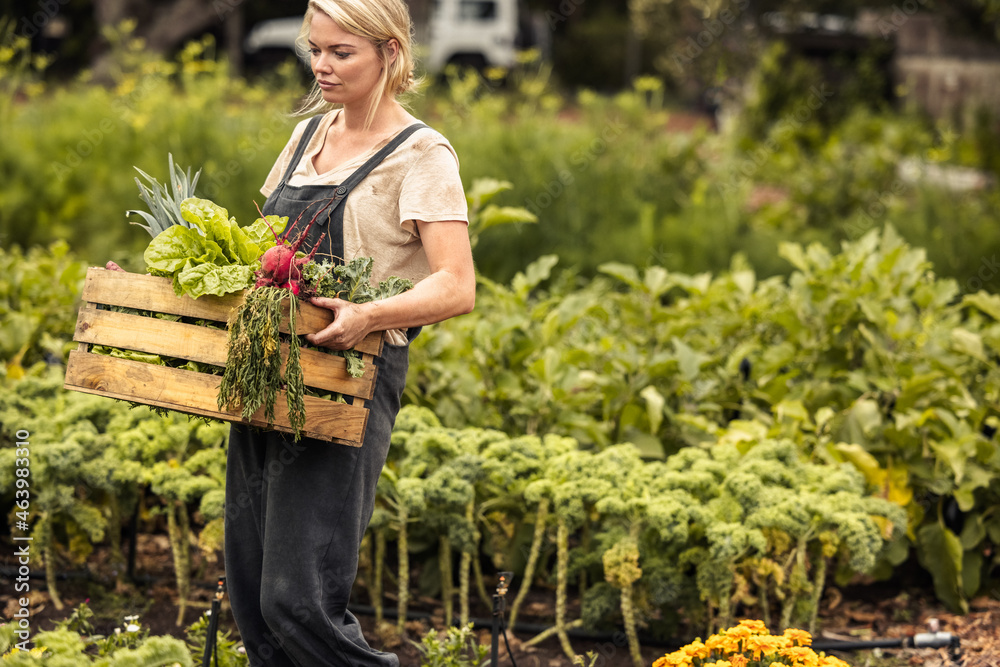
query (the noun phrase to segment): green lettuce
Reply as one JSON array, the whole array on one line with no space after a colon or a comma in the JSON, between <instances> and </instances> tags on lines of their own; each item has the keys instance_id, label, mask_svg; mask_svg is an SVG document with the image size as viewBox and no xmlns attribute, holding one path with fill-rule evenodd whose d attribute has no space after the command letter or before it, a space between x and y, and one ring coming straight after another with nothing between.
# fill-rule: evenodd
<instances>
[{"instance_id":1,"label":"green lettuce","mask_svg":"<svg viewBox=\"0 0 1000 667\"><path fill-rule=\"evenodd\" d=\"M287 217L267 216L246 227L240 227L234 218L230 218L227 210L207 199L187 198L180 205L182 218L192 227L177 225L168 228L152 239L144 254L148 272L153 275L172 277L174 290L177 295L187 294L195 298L206 294L223 295L251 287L261 255L275 245L275 235L281 233L287 224Z\"/></svg>"},{"instance_id":2,"label":"green lettuce","mask_svg":"<svg viewBox=\"0 0 1000 667\"><path fill-rule=\"evenodd\" d=\"M222 295L248 288L252 285L256 268L251 265L234 265L220 266L210 263L196 263L189 259L188 262L174 277L175 293L180 286L180 293L185 293L196 299L205 294Z\"/></svg>"}]
</instances>

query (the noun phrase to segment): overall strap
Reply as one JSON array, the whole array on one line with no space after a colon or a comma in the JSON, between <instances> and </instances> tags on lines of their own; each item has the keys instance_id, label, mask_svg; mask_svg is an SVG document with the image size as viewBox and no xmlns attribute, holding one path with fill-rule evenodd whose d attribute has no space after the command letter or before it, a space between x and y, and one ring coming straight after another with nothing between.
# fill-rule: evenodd
<instances>
[{"instance_id":1,"label":"overall strap","mask_svg":"<svg viewBox=\"0 0 1000 667\"><path fill-rule=\"evenodd\" d=\"M422 123L414 123L401 131L371 158L354 172L337 187L333 199L333 208L337 208L355 186L359 183L414 132L427 126Z\"/></svg>"},{"instance_id":2,"label":"overall strap","mask_svg":"<svg viewBox=\"0 0 1000 667\"><path fill-rule=\"evenodd\" d=\"M287 182L291 177L302 158L308 144L323 118L323 114L314 116L310 119L298 143L291 159L285 173L282 178L282 182Z\"/></svg>"}]
</instances>

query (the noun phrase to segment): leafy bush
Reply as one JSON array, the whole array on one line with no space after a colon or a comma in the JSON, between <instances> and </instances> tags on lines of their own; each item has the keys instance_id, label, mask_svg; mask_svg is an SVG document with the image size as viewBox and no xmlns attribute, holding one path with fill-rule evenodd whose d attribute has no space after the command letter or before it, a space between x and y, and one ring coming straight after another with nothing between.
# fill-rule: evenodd
<instances>
[{"instance_id":1,"label":"leafy bush","mask_svg":"<svg viewBox=\"0 0 1000 667\"><path fill-rule=\"evenodd\" d=\"M450 626L443 632L432 630L426 633L417 646L421 654L420 667L481 667L489 661L489 648L479 644L475 637L471 623L461 627Z\"/></svg>"},{"instance_id":2,"label":"leafy bush","mask_svg":"<svg viewBox=\"0 0 1000 667\"><path fill-rule=\"evenodd\" d=\"M48 248L35 247L25 252L17 247L6 250L0 247L0 358L4 363L2 376L16 379L23 377L26 368L45 361L60 363L65 357L66 347L71 339L76 319L76 309L86 266L71 255L65 242L56 241Z\"/></svg>"},{"instance_id":3,"label":"leafy bush","mask_svg":"<svg viewBox=\"0 0 1000 667\"><path fill-rule=\"evenodd\" d=\"M566 630L575 625L602 627L622 619L633 655L639 655L637 625L649 623L666 636L676 631L674 609L685 608L689 625L700 617L710 629L729 625L737 611L759 613L782 627L813 624L829 570L844 578L872 571L893 537L902 535L906 521L902 507L867 494L863 475L850 465L805 461L795 442L720 431L715 444L687 448L664 461L643 461L632 444L615 445L598 452L582 450L574 439L554 436L511 436L482 428L445 429L423 408L408 405L399 415L378 501L388 521L377 521L374 530L396 536L401 602L409 587L410 555L419 557L425 569L451 560L452 548L464 554L482 551L499 569L522 572L520 589L511 607L511 625L515 627L524 592L540 576L555 580L555 630L568 657L575 655ZM442 599L447 603L453 577L461 582L460 600L470 597L470 568L481 596L487 601L474 560L462 558L459 573L441 569ZM582 619L568 619L567 594L575 580L583 600Z\"/></svg>"},{"instance_id":4,"label":"leafy bush","mask_svg":"<svg viewBox=\"0 0 1000 667\"><path fill-rule=\"evenodd\" d=\"M761 65L761 85L733 129L717 134L667 131L671 113L662 82L648 77L637 79L632 88L610 95L581 90L571 97L555 92L548 67L530 62L509 75L507 84L458 74L411 101L412 110L450 138L461 159L463 180L471 192L477 179L494 177L514 184L501 203L524 206L540 220L515 235L487 229L476 252L478 269L493 280L507 282L530 261L558 252L564 264L592 277L603 262L616 261L689 273L725 270L735 252L742 252L761 277L788 273L773 251L778 241L821 242L831 249L885 223L894 224L908 241L926 248L939 271L966 283L996 278L996 268L982 280L983 265L1000 247L1000 233L988 221L1000 202L997 188L953 194L929 182L909 183L896 172L904 158L944 166L956 164L992 169L996 162L988 117L962 134L908 113L854 105L850 92L814 92L811 84L786 95L776 85L810 78L774 58ZM164 155L171 152L178 163L203 168L197 194L221 203L239 219L252 219L260 186L297 120L289 114L304 89L292 67L251 83L230 76L209 42L192 43L172 60L152 59L126 31L111 35L116 62L110 87L97 86L85 78L60 87L44 83L44 60L30 55L26 44L7 34L10 57L0 64L5 142L0 148L0 237L6 245L35 246L63 238L86 261L102 265L109 259L136 270L144 240L140 229L112 223L138 204L133 166L165 181ZM47 119L47 131L39 136L34 126L39 116Z\"/></svg>"},{"instance_id":5,"label":"leafy bush","mask_svg":"<svg viewBox=\"0 0 1000 667\"><path fill-rule=\"evenodd\" d=\"M0 660L6 665L34 666L38 665L123 667L127 666L168 667L201 665L209 616L205 615L185 629L186 642L171 636L151 636L148 628L135 616L126 617L124 623L105 635L96 633L92 622L94 614L86 603L82 603L64 620L57 622L54 629L37 633L32 638L33 648L26 650L17 645L23 642L14 634L15 624L0 624ZM234 641L230 640L226 631L219 637L214 663L227 667L245 667L248 663L247 655L239 652Z\"/></svg>"},{"instance_id":6,"label":"leafy bush","mask_svg":"<svg viewBox=\"0 0 1000 667\"><path fill-rule=\"evenodd\" d=\"M240 219L255 218L254 200L264 201L258 190L296 122L288 112L295 104L297 82L293 70L282 70L271 82L252 85L230 76L224 63L215 60L212 42L191 42L173 61L160 60L149 54L140 40L130 38L127 25L122 32L109 35L115 50L112 84L107 87L90 83L85 73L79 81L60 87L25 82L30 73L20 56L0 64L0 85L20 101L4 108L4 143L0 153L0 171L6 175L0 194L0 238L5 246L48 245L53 239L65 239L84 259L102 266L111 258L126 268L140 268L142 249L149 239L141 229L125 224L125 211L140 204L134 181L136 165L166 183L164 154L171 153L180 164L204 166L198 190L225 205ZM17 53L25 53L28 44L4 42ZM46 132L37 132L37 118L46 117Z\"/></svg>"},{"instance_id":7,"label":"leafy bush","mask_svg":"<svg viewBox=\"0 0 1000 667\"><path fill-rule=\"evenodd\" d=\"M202 526L198 544L210 561L222 544L225 449L228 428L220 423L209 424L174 413L163 417L144 407L130 408L129 404L106 398L62 390L63 370L60 366L43 367L17 381L5 380L0 389L0 496L15 509L15 456L22 456L17 449L17 431L29 432L32 489L26 522L35 546L44 561L47 587L56 608L62 608L56 580L62 567L83 564L96 545L106 541L111 545L112 574L121 582L125 575L125 560L121 547L121 532L125 519L141 501L148 506L146 520L162 520L169 536L179 591L179 622L183 619L191 578L191 528L195 515Z\"/></svg>"},{"instance_id":8,"label":"leafy bush","mask_svg":"<svg viewBox=\"0 0 1000 667\"><path fill-rule=\"evenodd\" d=\"M791 438L807 456L834 463L851 462L882 495L908 508L910 540L934 577L938 596L960 610L997 564L991 545L1000 543L1000 523L992 509L1000 500L1000 462L995 444L1000 299L983 291L960 299L955 281L936 277L923 251L911 248L891 229L870 232L833 255L821 245L784 244L779 252L795 267L790 277L761 280L737 259L731 271L717 276L676 274L657 266L641 269L619 263L602 266L604 277L579 282L571 272L553 276L554 257L533 264L506 287L484 279L476 312L430 329L414 342L407 399L434 410L447 426L481 425L513 434L566 434L599 449L616 442L634 442L646 456L657 457L725 439ZM889 556L894 565L907 559L907 545L901 542ZM945 522L956 510L964 520Z\"/></svg>"}]
</instances>

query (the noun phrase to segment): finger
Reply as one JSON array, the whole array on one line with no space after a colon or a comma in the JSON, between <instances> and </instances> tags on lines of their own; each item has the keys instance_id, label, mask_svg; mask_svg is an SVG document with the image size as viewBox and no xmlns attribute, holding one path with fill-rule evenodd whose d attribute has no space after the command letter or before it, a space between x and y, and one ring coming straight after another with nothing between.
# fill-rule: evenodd
<instances>
[{"instance_id":1,"label":"finger","mask_svg":"<svg viewBox=\"0 0 1000 667\"><path fill-rule=\"evenodd\" d=\"M313 345L327 347L333 349L345 349L341 343L342 333L336 330L336 325L332 324L320 331L306 335L305 339Z\"/></svg>"},{"instance_id":2,"label":"finger","mask_svg":"<svg viewBox=\"0 0 1000 667\"><path fill-rule=\"evenodd\" d=\"M310 298L310 302L311 304L331 310L337 310L342 300L337 298L321 297L315 296Z\"/></svg>"},{"instance_id":3,"label":"finger","mask_svg":"<svg viewBox=\"0 0 1000 667\"><path fill-rule=\"evenodd\" d=\"M318 334L311 334L305 337L310 343L318 347L324 347L335 350L343 350L349 347L339 342L333 337L323 337Z\"/></svg>"}]
</instances>

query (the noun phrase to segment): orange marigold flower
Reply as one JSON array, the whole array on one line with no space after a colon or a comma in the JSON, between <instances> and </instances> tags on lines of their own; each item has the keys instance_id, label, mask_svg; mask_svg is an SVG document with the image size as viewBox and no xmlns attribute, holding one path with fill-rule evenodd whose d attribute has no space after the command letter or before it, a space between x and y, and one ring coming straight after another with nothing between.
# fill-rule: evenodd
<instances>
[{"instance_id":1,"label":"orange marigold flower","mask_svg":"<svg viewBox=\"0 0 1000 667\"><path fill-rule=\"evenodd\" d=\"M747 667L749 661L745 656L741 655L734 655L729 657L729 665L732 667Z\"/></svg>"},{"instance_id":2,"label":"orange marigold flower","mask_svg":"<svg viewBox=\"0 0 1000 667\"><path fill-rule=\"evenodd\" d=\"M692 658L700 658L704 659L708 657L711 651L700 639L697 639L681 649L684 654Z\"/></svg>"},{"instance_id":3,"label":"orange marigold flower","mask_svg":"<svg viewBox=\"0 0 1000 667\"><path fill-rule=\"evenodd\" d=\"M812 642L812 638L809 632L803 630L792 628L784 630L783 636L794 642L799 646L810 646Z\"/></svg>"},{"instance_id":4,"label":"orange marigold flower","mask_svg":"<svg viewBox=\"0 0 1000 667\"><path fill-rule=\"evenodd\" d=\"M731 653L739 651L739 638L730 637L720 633L712 636L705 642L705 647L710 651L718 651L724 653Z\"/></svg>"},{"instance_id":5,"label":"orange marigold flower","mask_svg":"<svg viewBox=\"0 0 1000 667\"><path fill-rule=\"evenodd\" d=\"M820 667L820 662L818 657L810 648L798 646L800 647L790 647L779 649L778 653L783 658L792 660L795 665L803 667Z\"/></svg>"},{"instance_id":6,"label":"orange marigold flower","mask_svg":"<svg viewBox=\"0 0 1000 667\"><path fill-rule=\"evenodd\" d=\"M820 667L850 667L849 663L842 660L833 656L823 656L822 661L818 663Z\"/></svg>"},{"instance_id":7,"label":"orange marigold flower","mask_svg":"<svg viewBox=\"0 0 1000 667\"><path fill-rule=\"evenodd\" d=\"M653 667L690 667L690 658L685 654L683 650L678 650L663 656L653 663Z\"/></svg>"},{"instance_id":8,"label":"orange marigold flower","mask_svg":"<svg viewBox=\"0 0 1000 667\"><path fill-rule=\"evenodd\" d=\"M747 619L740 621L738 628L739 627L745 627L758 634L765 635L770 634L764 622L759 620Z\"/></svg>"},{"instance_id":9,"label":"orange marigold flower","mask_svg":"<svg viewBox=\"0 0 1000 667\"><path fill-rule=\"evenodd\" d=\"M752 653L755 660L760 660L762 655L772 654L783 647L784 640L779 637L755 635L746 639L744 643L744 650Z\"/></svg>"}]
</instances>

